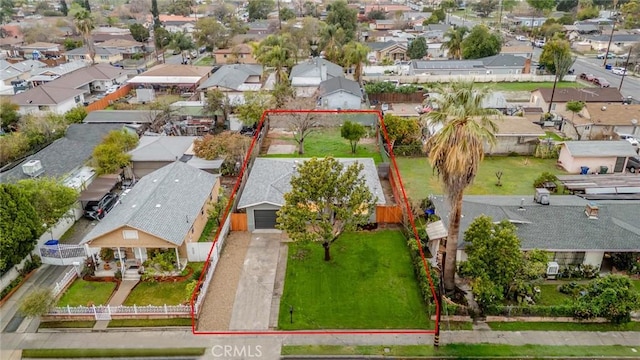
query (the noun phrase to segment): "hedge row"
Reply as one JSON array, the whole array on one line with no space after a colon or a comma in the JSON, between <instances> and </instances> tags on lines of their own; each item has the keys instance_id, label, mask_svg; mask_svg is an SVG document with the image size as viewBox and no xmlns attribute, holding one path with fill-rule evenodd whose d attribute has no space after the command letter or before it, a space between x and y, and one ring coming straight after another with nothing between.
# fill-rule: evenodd
<instances>
[{"instance_id":1,"label":"hedge row","mask_svg":"<svg viewBox=\"0 0 640 360\"><path fill-rule=\"evenodd\" d=\"M574 317L577 309L575 305L559 305L549 306L535 305L515 306L495 304L497 305L490 305L484 308L484 315L505 316L528 316L551 317Z\"/></svg>"}]
</instances>

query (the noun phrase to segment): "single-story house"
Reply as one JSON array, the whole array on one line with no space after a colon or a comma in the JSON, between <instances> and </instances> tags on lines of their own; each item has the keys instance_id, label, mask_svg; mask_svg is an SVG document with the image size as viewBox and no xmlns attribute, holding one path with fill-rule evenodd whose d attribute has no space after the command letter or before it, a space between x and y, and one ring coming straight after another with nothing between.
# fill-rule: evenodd
<instances>
[{"instance_id":1,"label":"single-story house","mask_svg":"<svg viewBox=\"0 0 640 360\"><path fill-rule=\"evenodd\" d=\"M165 64L157 65L146 71L128 80L128 83L132 84L137 88L141 87L148 88L152 88L158 91L176 88L183 91L195 92L199 85L208 78L211 72L211 68L207 66L198 66L178 64Z\"/></svg>"},{"instance_id":2,"label":"single-story house","mask_svg":"<svg viewBox=\"0 0 640 360\"><path fill-rule=\"evenodd\" d=\"M605 139L615 133L630 134L640 138L640 105L634 104L612 103L588 103L580 112L574 115L568 111L563 112L564 122L562 130L565 135L574 139L581 140L592 140Z\"/></svg>"},{"instance_id":3,"label":"single-story house","mask_svg":"<svg viewBox=\"0 0 640 360\"><path fill-rule=\"evenodd\" d=\"M249 231L260 229L273 229L276 225L277 212L284 203L284 194L291 190L290 182L298 162L303 162L308 159L280 158L259 158L254 162L237 206L238 211L244 209L247 214L247 226ZM385 197L374 160L370 158L340 158L336 159L347 167L356 162L363 164L364 168L362 174L365 178L366 183L370 190L377 199L377 204L385 204ZM375 222L375 213L373 213L370 221Z\"/></svg>"},{"instance_id":4,"label":"single-story house","mask_svg":"<svg viewBox=\"0 0 640 360\"><path fill-rule=\"evenodd\" d=\"M137 41L123 38L112 38L101 43L100 47L116 51L123 55L124 58L129 58L133 54L139 53L143 53L145 48L144 44ZM125 53L128 56L124 56Z\"/></svg>"},{"instance_id":5,"label":"single-story house","mask_svg":"<svg viewBox=\"0 0 640 360\"><path fill-rule=\"evenodd\" d=\"M547 19L546 17L526 16L507 16L506 18L507 22L510 26L531 28L532 27L536 28L541 27L545 23Z\"/></svg>"},{"instance_id":6,"label":"single-story house","mask_svg":"<svg viewBox=\"0 0 640 360\"><path fill-rule=\"evenodd\" d=\"M624 53L628 51L628 47L637 45L640 41L640 34L618 33L614 33L612 37L610 33L599 35L587 35L582 37L582 40L591 44L591 49L598 51L606 51L608 47L610 52L619 53ZM611 46L608 46L611 41Z\"/></svg>"},{"instance_id":7,"label":"single-story house","mask_svg":"<svg viewBox=\"0 0 640 360\"><path fill-rule=\"evenodd\" d=\"M244 64L256 64L257 60L253 56L253 52L251 47L247 44L239 44L227 49L217 49L212 53L215 58L215 64L233 64L237 63Z\"/></svg>"},{"instance_id":8,"label":"single-story house","mask_svg":"<svg viewBox=\"0 0 640 360\"><path fill-rule=\"evenodd\" d=\"M231 104L244 104L244 92L249 91L258 91L262 88L263 66L259 64L234 64L232 65L223 65L212 75L198 86L198 90L204 91L217 89L226 94Z\"/></svg>"},{"instance_id":9,"label":"single-story house","mask_svg":"<svg viewBox=\"0 0 640 360\"><path fill-rule=\"evenodd\" d=\"M151 124L159 113L157 110L120 110L116 111L108 110L97 110L95 111L89 112L83 121L83 123L108 123L131 124Z\"/></svg>"},{"instance_id":10,"label":"single-story house","mask_svg":"<svg viewBox=\"0 0 640 360\"><path fill-rule=\"evenodd\" d=\"M62 76L73 72L82 68L88 67L91 65L85 61L73 61L69 62L63 63L54 67L39 68L32 70L31 75L32 75L27 81L30 85L32 87L38 86L54 80Z\"/></svg>"},{"instance_id":11,"label":"single-story house","mask_svg":"<svg viewBox=\"0 0 640 360\"><path fill-rule=\"evenodd\" d=\"M326 80L337 77L344 77L344 71L342 67L338 65L321 58L317 57L298 64L292 67L290 75L291 84L296 91L297 96L304 97L312 97L318 89L320 83Z\"/></svg>"},{"instance_id":12,"label":"single-story house","mask_svg":"<svg viewBox=\"0 0 640 360\"><path fill-rule=\"evenodd\" d=\"M599 172L601 167L606 166L609 173L619 173L623 172L628 158L637 156L636 151L629 141L622 140L613 140L609 141L566 141L561 146L558 162L565 170L571 173L581 173L581 167L589 167L589 173Z\"/></svg>"},{"instance_id":13,"label":"single-story house","mask_svg":"<svg viewBox=\"0 0 640 360\"><path fill-rule=\"evenodd\" d=\"M553 94L553 102L551 108L551 112L560 112L565 111L567 102L574 101L581 101L587 103L595 102L600 103L622 103L623 97L617 88L608 87L610 88L586 88L582 89L570 88L557 88ZM536 107L540 107L546 112L551 101L551 96L554 89L548 88L543 88L531 91L530 106Z\"/></svg>"},{"instance_id":14,"label":"single-story house","mask_svg":"<svg viewBox=\"0 0 640 360\"><path fill-rule=\"evenodd\" d=\"M147 259L149 250L164 249L171 249L175 251L179 268L185 267L187 260L188 252L187 244L198 241L207 221L209 208L217 201L221 181L218 176L200 170L178 161L165 166L142 178L125 196L121 196L119 205L113 208L84 238L81 242L91 248L114 248L119 252L119 258L132 259L122 262L123 273L129 265L140 265Z\"/></svg>"},{"instance_id":15,"label":"single-story house","mask_svg":"<svg viewBox=\"0 0 640 360\"><path fill-rule=\"evenodd\" d=\"M619 201L603 200L596 203L597 215L590 211L586 213L589 201L577 196L567 195L551 196L549 205L542 205L535 202L532 195L526 197L520 196L474 196L464 195L457 258L459 262L466 260L464 233L475 218L481 215L491 216L494 221L508 220L516 225L517 233L524 251L536 249L546 250L552 254L553 261L557 262L561 267L581 265L593 265L599 270L607 253L630 252L640 252L640 229L637 225L637 216L640 212L640 201ZM434 200L437 215L441 217L444 223L448 223L450 206L445 197L437 196Z\"/></svg>"},{"instance_id":16,"label":"single-story house","mask_svg":"<svg viewBox=\"0 0 640 360\"><path fill-rule=\"evenodd\" d=\"M56 178L63 178L78 169L84 166L87 161L92 157L93 150L110 131L115 130L122 129L122 124L72 124L67 129L64 137L56 140L46 147L34 154L27 157L19 164L10 170L0 174L0 182L4 183L17 181L31 177L23 172L22 165L30 161L35 160L39 161L44 171L40 176Z\"/></svg>"},{"instance_id":17,"label":"single-story house","mask_svg":"<svg viewBox=\"0 0 640 360\"><path fill-rule=\"evenodd\" d=\"M54 43L42 42L36 42L29 44L21 45L18 49L19 53L26 59L35 59L37 60L49 56L56 57L62 55L62 45Z\"/></svg>"},{"instance_id":18,"label":"single-story house","mask_svg":"<svg viewBox=\"0 0 640 360\"><path fill-rule=\"evenodd\" d=\"M363 91L358 83L358 82L341 77L336 77L323 81L320 85L318 103L320 108L325 109L361 109Z\"/></svg>"},{"instance_id":19,"label":"single-story house","mask_svg":"<svg viewBox=\"0 0 640 360\"><path fill-rule=\"evenodd\" d=\"M527 59L523 57L509 54L500 54L484 58L471 60L412 60L409 67L409 75L475 75L498 74L520 74L525 73Z\"/></svg>"},{"instance_id":20,"label":"single-story house","mask_svg":"<svg viewBox=\"0 0 640 360\"><path fill-rule=\"evenodd\" d=\"M525 117L511 116L503 116L493 121L499 127L495 134L496 140L496 144L492 147L485 143L485 152L488 154L496 154L507 155L513 153L524 155L529 155L533 154L541 136L545 135L544 129L539 125L534 123Z\"/></svg>"},{"instance_id":21,"label":"single-story house","mask_svg":"<svg viewBox=\"0 0 640 360\"><path fill-rule=\"evenodd\" d=\"M95 51L94 62L97 64L104 63L111 64L123 60L122 52L117 49L104 47L98 46L100 47L95 47ZM91 62L91 59L88 47L83 46L83 47L76 48L65 52L64 54L68 61L82 61Z\"/></svg>"},{"instance_id":22,"label":"single-story house","mask_svg":"<svg viewBox=\"0 0 640 360\"><path fill-rule=\"evenodd\" d=\"M407 45L394 41L388 41L386 42L375 42L367 43L367 46L372 50L368 55L368 60L373 63L381 62L384 59L389 59L395 61L397 60L402 61L410 60L409 59L406 53L407 51Z\"/></svg>"},{"instance_id":23,"label":"single-story house","mask_svg":"<svg viewBox=\"0 0 640 360\"><path fill-rule=\"evenodd\" d=\"M532 57L533 50L531 46L527 45L516 45L514 46L503 46L500 52L500 54L506 54L518 56L523 57L526 59L528 59Z\"/></svg>"}]
</instances>

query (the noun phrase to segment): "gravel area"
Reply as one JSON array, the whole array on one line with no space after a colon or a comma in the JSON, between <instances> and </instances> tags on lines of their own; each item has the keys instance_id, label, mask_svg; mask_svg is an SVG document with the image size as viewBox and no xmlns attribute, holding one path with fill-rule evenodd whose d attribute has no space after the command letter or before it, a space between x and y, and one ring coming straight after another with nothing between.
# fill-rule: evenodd
<instances>
[{"instance_id":1,"label":"gravel area","mask_svg":"<svg viewBox=\"0 0 640 360\"><path fill-rule=\"evenodd\" d=\"M243 269L244 260L251 240L251 233L247 232L231 232L228 237L222 251L221 256L208 289L206 298L199 318L197 327L198 331L228 331L231 318L237 288Z\"/></svg>"}]
</instances>

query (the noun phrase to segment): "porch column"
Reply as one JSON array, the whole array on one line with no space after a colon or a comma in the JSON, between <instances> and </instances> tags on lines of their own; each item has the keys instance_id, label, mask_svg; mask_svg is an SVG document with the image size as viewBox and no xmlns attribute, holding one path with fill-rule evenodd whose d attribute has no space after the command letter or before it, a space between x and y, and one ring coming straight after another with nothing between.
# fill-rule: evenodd
<instances>
[{"instance_id":1,"label":"porch column","mask_svg":"<svg viewBox=\"0 0 640 360\"><path fill-rule=\"evenodd\" d=\"M124 267L125 267L123 259L121 252L120 247L117 247L117 251L120 264L120 269L124 276Z\"/></svg>"},{"instance_id":2,"label":"porch column","mask_svg":"<svg viewBox=\"0 0 640 360\"><path fill-rule=\"evenodd\" d=\"M182 269L181 268L178 249L177 247L175 248L174 248L176 255L178 270Z\"/></svg>"}]
</instances>

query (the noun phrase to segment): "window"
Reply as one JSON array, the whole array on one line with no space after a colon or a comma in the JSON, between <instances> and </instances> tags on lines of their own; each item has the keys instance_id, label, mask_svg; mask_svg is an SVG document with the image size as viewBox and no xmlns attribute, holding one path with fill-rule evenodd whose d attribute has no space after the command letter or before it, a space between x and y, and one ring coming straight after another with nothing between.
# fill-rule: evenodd
<instances>
[{"instance_id":1,"label":"window","mask_svg":"<svg viewBox=\"0 0 640 360\"><path fill-rule=\"evenodd\" d=\"M85 56L83 55L78 56L80 57L80 59L84 60L85 58Z\"/></svg>"},{"instance_id":2,"label":"window","mask_svg":"<svg viewBox=\"0 0 640 360\"><path fill-rule=\"evenodd\" d=\"M121 233L123 233L123 239L126 240L136 240L139 238L138 235L138 231L136 230L125 230Z\"/></svg>"},{"instance_id":3,"label":"window","mask_svg":"<svg viewBox=\"0 0 640 360\"><path fill-rule=\"evenodd\" d=\"M582 264L585 256L585 252L556 252L554 255L554 259L560 267L567 266L574 266Z\"/></svg>"},{"instance_id":4,"label":"window","mask_svg":"<svg viewBox=\"0 0 640 360\"><path fill-rule=\"evenodd\" d=\"M551 107L552 110L556 110L556 105L554 102Z\"/></svg>"},{"instance_id":5,"label":"window","mask_svg":"<svg viewBox=\"0 0 640 360\"><path fill-rule=\"evenodd\" d=\"M74 99L75 102L78 103L79 103L81 99L80 100L80 96L76 96Z\"/></svg>"},{"instance_id":6,"label":"window","mask_svg":"<svg viewBox=\"0 0 640 360\"><path fill-rule=\"evenodd\" d=\"M49 110L49 106L43 105L39 105L38 108L41 111L47 111Z\"/></svg>"},{"instance_id":7,"label":"window","mask_svg":"<svg viewBox=\"0 0 640 360\"><path fill-rule=\"evenodd\" d=\"M110 58L106 55L102 55L101 54L100 59L104 60L108 60Z\"/></svg>"},{"instance_id":8,"label":"window","mask_svg":"<svg viewBox=\"0 0 640 360\"><path fill-rule=\"evenodd\" d=\"M201 215L204 215L204 211L205 212L203 207L201 210Z\"/></svg>"},{"instance_id":9,"label":"window","mask_svg":"<svg viewBox=\"0 0 640 360\"><path fill-rule=\"evenodd\" d=\"M223 58L227 58L227 54L225 54L224 53Z\"/></svg>"}]
</instances>

